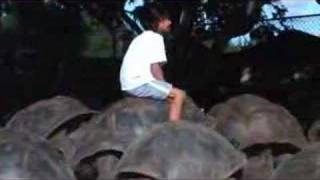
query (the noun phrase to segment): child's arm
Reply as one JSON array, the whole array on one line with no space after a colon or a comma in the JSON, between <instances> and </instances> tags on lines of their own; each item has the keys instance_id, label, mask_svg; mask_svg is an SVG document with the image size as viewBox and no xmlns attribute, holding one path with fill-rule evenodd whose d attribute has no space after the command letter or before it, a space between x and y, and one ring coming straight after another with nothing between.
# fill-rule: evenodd
<instances>
[{"instance_id":1,"label":"child's arm","mask_svg":"<svg viewBox=\"0 0 320 180\"><path fill-rule=\"evenodd\" d=\"M152 64L151 65L151 72L155 79L159 80L164 81L164 78L162 69L160 63L154 63Z\"/></svg>"}]
</instances>

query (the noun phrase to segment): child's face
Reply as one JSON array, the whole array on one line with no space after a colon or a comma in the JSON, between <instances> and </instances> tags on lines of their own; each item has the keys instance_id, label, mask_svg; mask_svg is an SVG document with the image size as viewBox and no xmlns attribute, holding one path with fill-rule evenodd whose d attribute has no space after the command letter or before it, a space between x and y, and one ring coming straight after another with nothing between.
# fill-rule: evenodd
<instances>
[{"instance_id":1,"label":"child's face","mask_svg":"<svg viewBox=\"0 0 320 180\"><path fill-rule=\"evenodd\" d=\"M161 18L158 25L158 32L165 33L170 32L171 30L171 20L168 18Z\"/></svg>"}]
</instances>

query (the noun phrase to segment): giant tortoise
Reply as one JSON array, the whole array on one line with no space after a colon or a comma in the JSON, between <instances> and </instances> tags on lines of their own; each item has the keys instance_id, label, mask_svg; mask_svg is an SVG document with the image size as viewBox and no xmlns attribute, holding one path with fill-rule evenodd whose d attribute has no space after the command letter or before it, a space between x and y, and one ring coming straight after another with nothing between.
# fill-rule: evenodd
<instances>
[{"instance_id":1,"label":"giant tortoise","mask_svg":"<svg viewBox=\"0 0 320 180\"><path fill-rule=\"evenodd\" d=\"M150 131L130 145L125 153L116 166L115 178L120 179L134 177L148 177L154 179L214 179L216 180L225 179L229 177L238 170L247 162L244 154L233 147L225 138L202 125L186 121L177 123L169 122L159 125L153 127Z\"/></svg>"},{"instance_id":2,"label":"giant tortoise","mask_svg":"<svg viewBox=\"0 0 320 180\"><path fill-rule=\"evenodd\" d=\"M216 118L216 121L212 128L213 128L224 136L238 148L243 149L259 144L286 144L294 149L295 148L300 149L304 147L307 142L302 129L296 118L292 115L283 107L260 97L248 94L237 96L230 99L227 102L216 105L208 112L208 116L212 116Z\"/></svg>"},{"instance_id":3,"label":"giant tortoise","mask_svg":"<svg viewBox=\"0 0 320 180\"><path fill-rule=\"evenodd\" d=\"M275 167L275 164L280 164L287 158L282 158L295 153L296 153L307 144L303 131L298 122L286 109L267 100L250 94L245 94L229 99L227 102L216 105L208 113L209 116L214 116L216 121L212 124L211 128L216 130L228 139L233 145L246 153L248 159L248 163L244 167L242 171L242 179L250 180L257 179L268 179L271 175Z\"/></svg>"},{"instance_id":4,"label":"giant tortoise","mask_svg":"<svg viewBox=\"0 0 320 180\"><path fill-rule=\"evenodd\" d=\"M73 173L71 168L66 164L62 155L58 151L58 150L52 147L47 143L37 138L30 138L30 136L23 133L13 132L11 130L3 129L0 132L0 180L21 179L44 180L58 179L61 180L75 180L75 177Z\"/></svg>"},{"instance_id":5,"label":"giant tortoise","mask_svg":"<svg viewBox=\"0 0 320 180\"><path fill-rule=\"evenodd\" d=\"M103 112L92 119L89 123L87 133L88 133L83 140L82 146L78 148L78 150L74 158L74 165L80 162L80 160L101 151L115 151L121 153L123 153L129 144L135 139L142 136L146 132L154 125L163 123L168 121L168 111L169 107L167 102L150 99L130 97L127 97L114 103ZM200 109L195 106L191 99L187 99L184 107L183 116L185 120L198 122L201 123L205 123L206 119L205 114Z\"/></svg>"},{"instance_id":6,"label":"giant tortoise","mask_svg":"<svg viewBox=\"0 0 320 180\"><path fill-rule=\"evenodd\" d=\"M90 109L83 104L77 99L65 96L56 96L49 99L41 100L15 113L8 123L7 122L6 128L19 132L26 132L26 134L33 134L35 138L49 139L53 145L61 150L70 164L77 147L77 142L81 139L84 134L84 129L83 127L87 124L83 122L86 122L93 115L97 113L96 111Z\"/></svg>"},{"instance_id":7,"label":"giant tortoise","mask_svg":"<svg viewBox=\"0 0 320 180\"><path fill-rule=\"evenodd\" d=\"M300 152L284 162L274 171L270 180L281 180L285 179L296 180L300 180L304 179L309 180L315 180L320 179L320 170L319 172L320 166L320 143L316 143L306 147Z\"/></svg>"},{"instance_id":8,"label":"giant tortoise","mask_svg":"<svg viewBox=\"0 0 320 180\"><path fill-rule=\"evenodd\" d=\"M79 116L87 114L92 114L96 112L88 108L78 100L70 97L64 96L56 96L49 99L41 100L21 110L14 114L5 127L17 131L22 132L26 132L29 134L34 134L42 138L46 138L52 133L59 127L68 121Z\"/></svg>"},{"instance_id":9,"label":"giant tortoise","mask_svg":"<svg viewBox=\"0 0 320 180\"><path fill-rule=\"evenodd\" d=\"M169 105L164 101L160 101L144 98L126 97L114 103L102 112L90 120L86 131L87 133L82 140L82 145L78 147L72 162L73 167L81 166L89 159L96 158L96 164L98 171L98 180L102 175L105 179L106 174L111 174L113 167L117 162L128 146L136 139L140 138L154 126L168 121L168 113ZM205 114L198 108L194 104L190 98L189 97L184 105L183 118L189 121L194 121L200 123L205 123Z\"/></svg>"}]
</instances>

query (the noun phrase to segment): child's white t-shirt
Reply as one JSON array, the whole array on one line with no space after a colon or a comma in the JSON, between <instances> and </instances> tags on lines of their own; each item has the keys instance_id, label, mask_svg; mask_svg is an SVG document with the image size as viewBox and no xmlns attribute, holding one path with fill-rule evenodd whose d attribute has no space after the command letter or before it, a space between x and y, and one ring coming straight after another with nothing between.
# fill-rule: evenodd
<instances>
[{"instance_id":1,"label":"child's white t-shirt","mask_svg":"<svg viewBox=\"0 0 320 180\"><path fill-rule=\"evenodd\" d=\"M167 60L166 56L165 51L164 41L162 35L159 34L152 31L145 31L136 37L131 43L125 55L121 66L120 73L120 81L122 90L130 90L140 86L153 80L155 80L151 72L151 64L161 62L166 62Z\"/></svg>"}]
</instances>

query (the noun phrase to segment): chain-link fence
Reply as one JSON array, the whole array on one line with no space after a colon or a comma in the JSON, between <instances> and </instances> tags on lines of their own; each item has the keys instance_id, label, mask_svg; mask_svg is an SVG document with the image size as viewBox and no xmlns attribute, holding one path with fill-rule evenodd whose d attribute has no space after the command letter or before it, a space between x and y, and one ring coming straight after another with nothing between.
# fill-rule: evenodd
<instances>
[{"instance_id":1,"label":"chain-link fence","mask_svg":"<svg viewBox=\"0 0 320 180\"><path fill-rule=\"evenodd\" d=\"M272 24L276 26L280 29L284 29L283 26L280 25L280 22L283 22L286 27L290 29L292 29L299 30L312 35L320 37L320 14L313 14L311 15L295 16L287 17L279 19L268 19L267 21Z\"/></svg>"}]
</instances>

